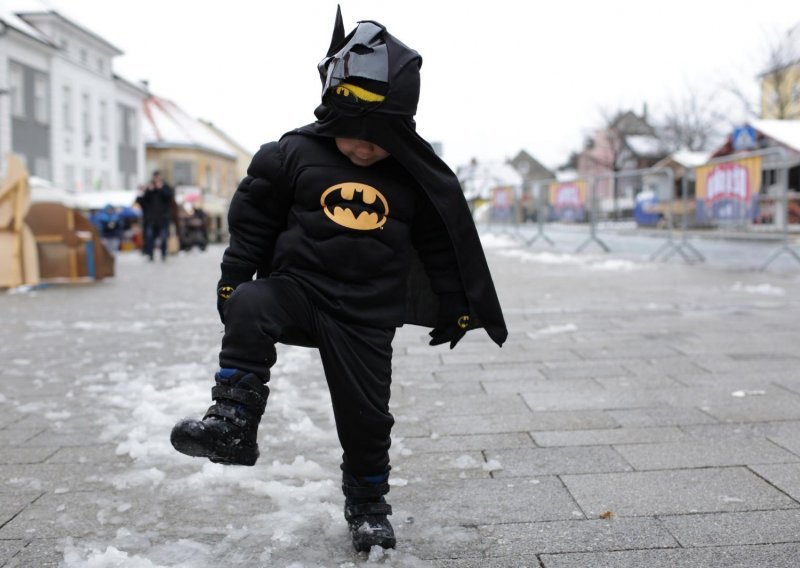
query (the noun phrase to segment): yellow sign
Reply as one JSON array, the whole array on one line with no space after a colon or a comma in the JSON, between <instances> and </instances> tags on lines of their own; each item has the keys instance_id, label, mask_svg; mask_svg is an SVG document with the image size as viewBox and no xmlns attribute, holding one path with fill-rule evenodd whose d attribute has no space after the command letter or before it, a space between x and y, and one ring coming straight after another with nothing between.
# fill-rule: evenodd
<instances>
[{"instance_id":1,"label":"yellow sign","mask_svg":"<svg viewBox=\"0 0 800 568\"><path fill-rule=\"evenodd\" d=\"M696 199L705 201L709 205L722 201L736 201L748 204L752 197L760 192L762 175L761 170L762 158L757 156L724 163L701 166L696 169Z\"/></svg>"}]
</instances>

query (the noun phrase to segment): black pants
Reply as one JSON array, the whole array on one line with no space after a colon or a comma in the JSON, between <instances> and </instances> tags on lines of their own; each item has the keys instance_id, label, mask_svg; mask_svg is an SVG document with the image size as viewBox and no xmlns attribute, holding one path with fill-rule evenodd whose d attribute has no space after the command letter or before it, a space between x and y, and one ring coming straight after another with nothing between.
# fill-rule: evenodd
<instances>
[{"instance_id":1,"label":"black pants","mask_svg":"<svg viewBox=\"0 0 800 568\"><path fill-rule=\"evenodd\" d=\"M240 284L224 305L225 327L219 366L252 372L262 377L269 378L269 370L276 360L275 343L281 343L315 347L319 350L332 401L338 436L343 450L342 470L355 475L377 475L389 470L390 435L394 420L389 411L393 328L383 329L341 322L315 306L297 283L285 278L266 278Z\"/></svg>"}]
</instances>

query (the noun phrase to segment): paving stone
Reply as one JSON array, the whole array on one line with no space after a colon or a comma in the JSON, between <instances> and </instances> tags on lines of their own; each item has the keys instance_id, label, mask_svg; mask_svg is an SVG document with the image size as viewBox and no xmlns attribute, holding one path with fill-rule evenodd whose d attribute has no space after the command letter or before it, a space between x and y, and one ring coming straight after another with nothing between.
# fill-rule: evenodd
<instances>
[{"instance_id":1,"label":"paving stone","mask_svg":"<svg viewBox=\"0 0 800 568\"><path fill-rule=\"evenodd\" d=\"M796 500L800 502L800 464L776 464L772 465L757 465L751 466L751 469L779 489Z\"/></svg>"},{"instance_id":2,"label":"paving stone","mask_svg":"<svg viewBox=\"0 0 800 568\"><path fill-rule=\"evenodd\" d=\"M534 475L542 475L599 472L612 472L631 471L631 467L619 454L609 447L601 446L589 446L585 447L547 448L522 448L510 450L487 452L487 460L499 462L503 469L493 472L494 477L500 478L511 477L528 477Z\"/></svg>"},{"instance_id":3,"label":"paving stone","mask_svg":"<svg viewBox=\"0 0 800 568\"><path fill-rule=\"evenodd\" d=\"M662 374L653 376L644 376L638 375L634 376L614 377L601 377L593 379L604 388L613 391L618 391L621 389L654 389L677 388L683 386L679 381Z\"/></svg>"},{"instance_id":4,"label":"paving stone","mask_svg":"<svg viewBox=\"0 0 800 568\"><path fill-rule=\"evenodd\" d=\"M23 540L0 540L0 566L3 566L25 546L26 542Z\"/></svg>"},{"instance_id":5,"label":"paving stone","mask_svg":"<svg viewBox=\"0 0 800 568\"><path fill-rule=\"evenodd\" d=\"M697 407L707 412L711 405L723 400L726 404L732 397L729 388L711 388L623 389L614 390L608 389L601 393L542 393L534 395L522 393L523 397L533 410L613 410L653 406L670 407ZM775 393L770 396L770 404L781 402L785 404L792 404L785 401L785 396ZM796 403L800 410L800 398Z\"/></svg>"},{"instance_id":6,"label":"paving stone","mask_svg":"<svg viewBox=\"0 0 800 568\"><path fill-rule=\"evenodd\" d=\"M731 439L764 439L776 437L789 438L800 432L800 421L782 421L776 422L728 423L682 425L681 430L693 438L705 440L727 441Z\"/></svg>"},{"instance_id":7,"label":"paving stone","mask_svg":"<svg viewBox=\"0 0 800 568\"><path fill-rule=\"evenodd\" d=\"M798 542L798 533L797 528L800 524L800 510L780 510L778 511L758 511L672 516L660 517L661 522L678 541L682 547L693 547L779 543L786 542Z\"/></svg>"},{"instance_id":8,"label":"paving stone","mask_svg":"<svg viewBox=\"0 0 800 568\"><path fill-rule=\"evenodd\" d=\"M459 434L488 434L510 432L520 432L561 429L587 429L607 427L611 428L618 425L608 414L597 411L572 412L535 412L523 414L489 415L481 416L437 417L430 420L432 431L440 435Z\"/></svg>"},{"instance_id":9,"label":"paving stone","mask_svg":"<svg viewBox=\"0 0 800 568\"><path fill-rule=\"evenodd\" d=\"M588 517L594 518L608 510L619 517L750 510L782 509L799 508L799 504L743 467L701 469L599 474L569 475L562 476L562 480Z\"/></svg>"},{"instance_id":10,"label":"paving stone","mask_svg":"<svg viewBox=\"0 0 800 568\"><path fill-rule=\"evenodd\" d=\"M41 428L15 428L11 426L0 431L0 447L5 446L18 446L23 444L44 430Z\"/></svg>"},{"instance_id":11,"label":"paving stone","mask_svg":"<svg viewBox=\"0 0 800 568\"><path fill-rule=\"evenodd\" d=\"M485 392L492 395L514 393L565 392L603 392L603 387L598 384L599 379L567 379L555 380L540 378L542 379L519 379L482 381L481 383Z\"/></svg>"},{"instance_id":12,"label":"paving stone","mask_svg":"<svg viewBox=\"0 0 800 568\"><path fill-rule=\"evenodd\" d=\"M115 462L106 464L68 464L52 463L9 465L0 465L0 491L51 491L58 488L68 488L72 490L85 490L102 486L109 478L126 471L127 465L123 462Z\"/></svg>"},{"instance_id":13,"label":"paving stone","mask_svg":"<svg viewBox=\"0 0 800 568\"><path fill-rule=\"evenodd\" d=\"M531 434L537 445L546 447L553 446L576 446L626 444L637 444L682 441L690 437L677 427L668 426L666 427L636 428L619 428L573 431L535 432Z\"/></svg>"},{"instance_id":14,"label":"paving stone","mask_svg":"<svg viewBox=\"0 0 800 568\"><path fill-rule=\"evenodd\" d=\"M26 507L38 499L42 496L42 492L20 492L10 493L0 492L0 527L1 527L21 512Z\"/></svg>"},{"instance_id":15,"label":"paving stone","mask_svg":"<svg viewBox=\"0 0 800 568\"><path fill-rule=\"evenodd\" d=\"M755 567L784 568L792 568L797 566L797 559L800 554L800 544L793 543L768 546L751 546L715 547L710 549L658 550L645 550L593 553L584 553L553 555L543 555L541 559L543 568L584 568L590 566L601 566L605 568L674 568L678 566L682 568L751 568Z\"/></svg>"},{"instance_id":16,"label":"paving stone","mask_svg":"<svg viewBox=\"0 0 800 568\"><path fill-rule=\"evenodd\" d=\"M486 556L518 556L525 553L531 557L544 553L582 552L612 550L633 549L670 548L679 546L667 530L655 519L648 518L634 519L626 519L565 521L556 521L525 524L505 524L480 526L481 533L490 544Z\"/></svg>"},{"instance_id":17,"label":"paving stone","mask_svg":"<svg viewBox=\"0 0 800 568\"><path fill-rule=\"evenodd\" d=\"M392 410L401 409L405 406L412 406L416 412L420 412L424 414L445 414L449 416L467 415L471 416L485 414L518 414L530 411L520 396L514 395L501 395L489 396L484 393L475 395L449 397L431 396L421 397L413 396L398 403L393 400Z\"/></svg>"},{"instance_id":18,"label":"paving stone","mask_svg":"<svg viewBox=\"0 0 800 568\"><path fill-rule=\"evenodd\" d=\"M464 451L532 447L534 443L530 435L526 433L516 432L496 434L460 436L407 437L402 440L402 445L415 453Z\"/></svg>"},{"instance_id":19,"label":"paving stone","mask_svg":"<svg viewBox=\"0 0 800 568\"><path fill-rule=\"evenodd\" d=\"M3 568L61 568L64 564L64 546L63 539L36 539L29 542L23 547L5 564Z\"/></svg>"},{"instance_id":20,"label":"paving stone","mask_svg":"<svg viewBox=\"0 0 800 568\"><path fill-rule=\"evenodd\" d=\"M477 478L490 478L490 470L485 467L486 463L481 452L477 451L464 451L460 452L429 453L405 456L399 462L395 460L392 467L392 478L402 477L414 472L425 472L425 480Z\"/></svg>"},{"instance_id":21,"label":"paving stone","mask_svg":"<svg viewBox=\"0 0 800 568\"><path fill-rule=\"evenodd\" d=\"M414 483L392 489L394 503L403 503L403 509L409 510L419 524L436 526L436 519L446 518L449 524L457 524L471 526L501 522L527 522L581 518L582 514L560 481L555 476L523 479L468 479L434 484ZM503 507L497 507L497 503L503 503Z\"/></svg>"},{"instance_id":22,"label":"paving stone","mask_svg":"<svg viewBox=\"0 0 800 568\"><path fill-rule=\"evenodd\" d=\"M7 464L31 464L40 463L44 461L58 450L58 447L50 447L46 446L34 447L20 447L16 446L12 447L7 447L0 446L0 463Z\"/></svg>"},{"instance_id":23,"label":"paving stone","mask_svg":"<svg viewBox=\"0 0 800 568\"><path fill-rule=\"evenodd\" d=\"M706 424L718 424L717 420L698 409L690 408L679 408L668 406L664 407L651 407L616 410L607 410L607 414L623 427L642 427L675 426Z\"/></svg>"},{"instance_id":24,"label":"paving stone","mask_svg":"<svg viewBox=\"0 0 800 568\"><path fill-rule=\"evenodd\" d=\"M734 443L720 445L717 441L677 442L627 445L615 446L616 450L637 470L673 469L699 467L745 465L754 464L799 462L800 458L765 440L738 440Z\"/></svg>"},{"instance_id":25,"label":"paving stone","mask_svg":"<svg viewBox=\"0 0 800 568\"><path fill-rule=\"evenodd\" d=\"M130 459L116 454L117 445L105 444L107 445L89 446L78 446L62 447L46 459L47 463L69 463L76 464L110 462L130 462Z\"/></svg>"},{"instance_id":26,"label":"paving stone","mask_svg":"<svg viewBox=\"0 0 800 568\"><path fill-rule=\"evenodd\" d=\"M543 370L543 372L548 378L556 380L561 379L612 377L624 376L630 373L620 364L601 361L582 361L577 363L547 364Z\"/></svg>"},{"instance_id":27,"label":"paving stone","mask_svg":"<svg viewBox=\"0 0 800 568\"><path fill-rule=\"evenodd\" d=\"M732 398L727 404L708 404L701 407L703 411L721 421L732 422L758 422L774 420L800 420L800 397L785 392L769 396L745 396L739 399Z\"/></svg>"}]
</instances>

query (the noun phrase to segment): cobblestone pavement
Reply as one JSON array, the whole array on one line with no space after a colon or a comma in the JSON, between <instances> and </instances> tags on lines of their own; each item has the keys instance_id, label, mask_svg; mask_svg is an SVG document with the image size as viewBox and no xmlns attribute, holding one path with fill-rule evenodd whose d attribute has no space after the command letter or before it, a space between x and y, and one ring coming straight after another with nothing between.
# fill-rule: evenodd
<instances>
[{"instance_id":1,"label":"cobblestone pavement","mask_svg":"<svg viewBox=\"0 0 800 568\"><path fill-rule=\"evenodd\" d=\"M348 543L337 482L339 453L323 377L313 350L282 347L260 436L262 459L254 468L227 468L175 454L167 438L176 419L205 411L221 333L213 298L221 247L147 264L137 255L122 255L115 278L96 284L52 286L32 291L0 294L0 566L185 567L243 566L348 567L363 565L457 567L797 567L800 546L800 270L767 272L631 260L610 255L542 252L493 237L486 246L511 333L507 344L500 350L481 332L471 332L455 350L426 346L426 329L401 328L396 339L392 409L396 419L391 494L399 549L388 553L355 554Z\"/></svg>"}]
</instances>

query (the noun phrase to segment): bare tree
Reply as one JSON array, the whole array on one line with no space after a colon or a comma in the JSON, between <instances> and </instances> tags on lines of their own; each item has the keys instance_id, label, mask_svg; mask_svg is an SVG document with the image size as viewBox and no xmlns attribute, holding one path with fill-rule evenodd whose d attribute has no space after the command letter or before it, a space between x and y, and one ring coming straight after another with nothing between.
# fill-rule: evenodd
<instances>
[{"instance_id":1,"label":"bare tree","mask_svg":"<svg viewBox=\"0 0 800 568\"><path fill-rule=\"evenodd\" d=\"M659 138L670 153L681 149L695 151L707 150L718 141L727 124L729 118L726 112L717 106L715 96L701 96L694 88L689 88L683 98L672 98L668 100L666 110L657 122L656 128Z\"/></svg>"}]
</instances>

